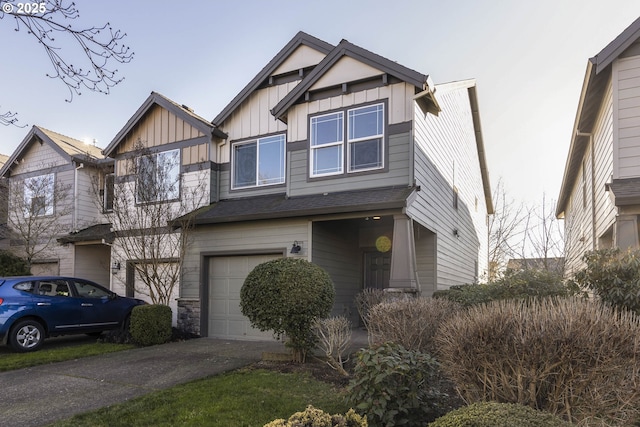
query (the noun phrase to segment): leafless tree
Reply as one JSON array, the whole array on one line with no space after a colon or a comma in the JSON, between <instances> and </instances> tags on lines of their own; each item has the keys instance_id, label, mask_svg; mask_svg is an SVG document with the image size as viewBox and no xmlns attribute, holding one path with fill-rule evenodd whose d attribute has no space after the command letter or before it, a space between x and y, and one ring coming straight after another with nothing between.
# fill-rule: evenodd
<instances>
[{"instance_id":1,"label":"leafless tree","mask_svg":"<svg viewBox=\"0 0 640 427\"><path fill-rule=\"evenodd\" d=\"M35 260L49 257L54 251L58 237L68 232L69 226L69 217L73 204L69 202L70 186L62 184L55 179L55 175L51 169L50 173L44 173L39 176L26 178L21 180L13 180L8 183L8 191L3 193L1 203L6 202L8 207L6 237L11 239L10 250L16 255L26 260L29 268Z\"/></svg>"},{"instance_id":2,"label":"leafless tree","mask_svg":"<svg viewBox=\"0 0 640 427\"><path fill-rule=\"evenodd\" d=\"M564 257L564 231L560 221L555 216L555 202L549 200L543 192L542 203L534 207L529 208L527 214L527 226L525 230L527 253L528 257L539 259L542 265L545 270L553 270L559 267L555 261L555 259ZM553 264L550 260L554 260Z\"/></svg>"},{"instance_id":3,"label":"leafless tree","mask_svg":"<svg viewBox=\"0 0 640 427\"><path fill-rule=\"evenodd\" d=\"M519 245L524 239L524 225L527 218L524 203L519 204L508 196L503 183L502 179L500 179L493 191L493 199L495 202L494 213L489 219L489 280L494 280L506 266L509 259L515 256L519 251Z\"/></svg>"},{"instance_id":4,"label":"leafless tree","mask_svg":"<svg viewBox=\"0 0 640 427\"><path fill-rule=\"evenodd\" d=\"M61 80L69 89L69 97L66 101L71 101L74 94L80 95L82 87L95 92L108 94L112 88L124 79L118 75L117 64L125 64L130 62L134 55L130 48L122 43L127 34L113 28L108 22L102 25L85 27L78 25L79 12L74 3L63 0L49 0L37 2L24 2L20 0L4 0L0 9L0 19L13 19L16 32L25 32L36 40L44 50L52 65L52 72L45 74L51 78ZM0 123L4 125L16 124L17 118L15 113L7 112L0 115Z\"/></svg>"},{"instance_id":5,"label":"leafless tree","mask_svg":"<svg viewBox=\"0 0 640 427\"><path fill-rule=\"evenodd\" d=\"M190 242L192 222L188 214L208 202L208 193L204 176L205 170L189 174L189 180L180 171L179 155L176 151L170 152L154 153L138 142L135 149L126 160L118 160L127 163L126 174L114 179L112 194L108 196L110 207L105 213L111 223L116 235L113 245L116 254L126 259L135 270L136 278L143 283L136 286L136 292L148 296L153 303L169 305L174 290L179 283L185 252ZM99 186L95 186L97 195L101 193ZM98 197L101 202L106 198Z\"/></svg>"}]
</instances>

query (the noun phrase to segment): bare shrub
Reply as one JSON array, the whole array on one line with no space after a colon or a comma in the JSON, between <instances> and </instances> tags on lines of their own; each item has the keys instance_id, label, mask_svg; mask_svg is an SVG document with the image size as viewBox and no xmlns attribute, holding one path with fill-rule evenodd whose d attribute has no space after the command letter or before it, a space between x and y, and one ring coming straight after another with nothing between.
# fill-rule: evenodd
<instances>
[{"instance_id":1,"label":"bare shrub","mask_svg":"<svg viewBox=\"0 0 640 427\"><path fill-rule=\"evenodd\" d=\"M369 341L371 345L376 346L388 342L400 344L407 349L433 354L435 350L433 341L440 324L446 319L463 308L460 304L445 299L423 298L417 298L409 297L381 303L374 306L369 310Z\"/></svg>"},{"instance_id":2,"label":"bare shrub","mask_svg":"<svg viewBox=\"0 0 640 427\"><path fill-rule=\"evenodd\" d=\"M435 340L439 350L438 355L443 369L455 383L463 398L469 402L492 401L521 404L560 415L573 422L591 423L595 421L617 425L628 425L640 414L640 319L631 312L616 310L593 301L574 297L563 299L545 299L526 302L512 300L498 301L485 305L474 306L443 323Z\"/></svg>"},{"instance_id":3,"label":"bare shrub","mask_svg":"<svg viewBox=\"0 0 640 427\"><path fill-rule=\"evenodd\" d=\"M384 301L386 297L386 295L383 289L369 288L365 288L363 291L357 294L355 299L356 307L362 320L364 325L368 330L369 317L369 313L371 308L376 305Z\"/></svg>"},{"instance_id":4,"label":"bare shrub","mask_svg":"<svg viewBox=\"0 0 640 427\"><path fill-rule=\"evenodd\" d=\"M343 359L344 354L350 343L352 334L352 326L350 321L344 316L335 316L329 318L317 319L313 326L313 331L318 339L318 347L324 351L328 364L345 376L350 376L343 367L346 360Z\"/></svg>"}]
</instances>

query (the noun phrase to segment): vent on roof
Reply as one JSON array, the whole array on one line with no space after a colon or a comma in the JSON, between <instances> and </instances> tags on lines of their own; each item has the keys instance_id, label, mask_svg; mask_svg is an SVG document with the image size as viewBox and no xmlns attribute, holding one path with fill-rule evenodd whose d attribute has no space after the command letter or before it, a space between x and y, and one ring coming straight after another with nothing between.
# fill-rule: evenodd
<instances>
[{"instance_id":1,"label":"vent on roof","mask_svg":"<svg viewBox=\"0 0 640 427\"><path fill-rule=\"evenodd\" d=\"M194 112L194 110L186 105L184 104L182 104L181 107L186 110L192 113Z\"/></svg>"}]
</instances>

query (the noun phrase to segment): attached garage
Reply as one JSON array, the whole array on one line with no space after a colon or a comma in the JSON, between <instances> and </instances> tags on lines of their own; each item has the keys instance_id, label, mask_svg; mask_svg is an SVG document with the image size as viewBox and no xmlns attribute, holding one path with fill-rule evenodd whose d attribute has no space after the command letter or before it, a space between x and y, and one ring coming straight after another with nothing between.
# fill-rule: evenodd
<instances>
[{"instance_id":1,"label":"attached garage","mask_svg":"<svg viewBox=\"0 0 640 427\"><path fill-rule=\"evenodd\" d=\"M240 292L245 279L250 272L258 265L264 262L283 257L282 252L275 254L240 255L218 256L210 256L204 264L207 268L205 274L205 290L208 294L208 298L206 322L206 335L210 337L249 340L268 340L273 338L273 334L269 331L263 332L252 327L248 318L243 315L240 308Z\"/></svg>"}]
</instances>

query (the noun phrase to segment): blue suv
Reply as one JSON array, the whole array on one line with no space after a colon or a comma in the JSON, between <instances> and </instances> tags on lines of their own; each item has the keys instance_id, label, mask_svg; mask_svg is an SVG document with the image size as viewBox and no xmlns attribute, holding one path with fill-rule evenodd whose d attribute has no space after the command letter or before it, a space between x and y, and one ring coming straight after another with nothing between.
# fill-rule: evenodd
<instances>
[{"instance_id":1,"label":"blue suv","mask_svg":"<svg viewBox=\"0 0 640 427\"><path fill-rule=\"evenodd\" d=\"M79 278L52 276L25 276L23 277L0 277L0 342L7 344L19 352L35 351L40 348L45 338L60 335L85 333L98 335L105 330L128 327L129 317L134 306L146 303L139 299L123 297L93 282Z\"/></svg>"}]
</instances>

